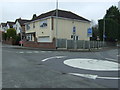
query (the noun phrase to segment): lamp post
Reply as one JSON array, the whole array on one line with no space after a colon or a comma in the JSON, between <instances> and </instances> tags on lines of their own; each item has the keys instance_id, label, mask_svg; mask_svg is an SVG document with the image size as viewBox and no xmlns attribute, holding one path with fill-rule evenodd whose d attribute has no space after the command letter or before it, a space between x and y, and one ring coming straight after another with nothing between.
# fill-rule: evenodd
<instances>
[{"instance_id":1,"label":"lamp post","mask_svg":"<svg viewBox=\"0 0 120 90\"><path fill-rule=\"evenodd\" d=\"M22 48L22 28L19 28L20 30L21 41L20 42Z\"/></svg>"},{"instance_id":2,"label":"lamp post","mask_svg":"<svg viewBox=\"0 0 120 90\"><path fill-rule=\"evenodd\" d=\"M104 24L103 22L104 25L103 26L103 46L104 48L105 40L105 17L103 20Z\"/></svg>"},{"instance_id":3,"label":"lamp post","mask_svg":"<svg viewBox=\"0 0 120 90\"><path fill-rule=\"evenodd\" d=\"M56 2L56 50L58 46L57 41L57 37L58 25L58 19L57 21L58 15L58 0Z\"/></svg>"}]
</instances>

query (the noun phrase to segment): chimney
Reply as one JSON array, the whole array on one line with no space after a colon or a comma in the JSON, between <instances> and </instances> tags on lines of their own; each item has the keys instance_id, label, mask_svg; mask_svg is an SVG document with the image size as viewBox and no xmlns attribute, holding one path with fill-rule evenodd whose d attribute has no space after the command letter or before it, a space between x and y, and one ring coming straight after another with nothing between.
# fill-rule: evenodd
<instances>
[{"instance_id":1,"label":"chimney","mask_svg":"<svg viewBox=\"0 0 120 90\"><path fill-rule=\"evenodd\" d=\"M34 19L38 16L35 14L34 14L33 15L32 19Z\"/></svg>"}]
</instances>

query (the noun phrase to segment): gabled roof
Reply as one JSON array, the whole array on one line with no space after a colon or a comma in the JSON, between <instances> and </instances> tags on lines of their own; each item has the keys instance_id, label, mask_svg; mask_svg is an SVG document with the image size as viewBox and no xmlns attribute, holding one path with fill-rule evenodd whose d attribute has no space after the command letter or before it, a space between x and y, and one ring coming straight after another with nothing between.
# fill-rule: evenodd
<instances>
[{"instance_id":1,"label":"gabled roof","mask_svg":"<svg viewBox=\"0 0 120 90\"><path fill-rule=\"evenodd\" d=\"M7 24L12 28L15 23L16 22L7 21Z\"/></svg>"},{"instance_id":2,"label":"gabled roof","mask_svg":"<svg viewBox=\"0 0 120 90\"><path fill-rule=\"evenodd\" d=\"M15 23L18 21L19 22L21 26L26 25L24 24L30 21L30 20L23 19L19 18L20 19L16 19Z\"/></svg>"},{"instance_id":3,"label":"gabled roof","mask_svg":"<svg viewBox=\"0 0 120 90\"><path fill-rule=\"evenodd\" d=\"M6 27L6 23L1 23L2 28L3 27Z\"/></svg>"},{"instance_id":4,"label":"gabled roof","mask_svg":"<svg viewBox=\"0 0 120 90\"><path fill-rule=\"evenodd\" d=\"M58 8L58 17L60 17L72 19L80 20L90 22L90 21L80 16L69 11L59 10ZM56 16L56 10L51 10L53 11L50 11L46 13L44 13L31 20L32 21L40 19L51 16Z\"/></svg>"}]
</instances>

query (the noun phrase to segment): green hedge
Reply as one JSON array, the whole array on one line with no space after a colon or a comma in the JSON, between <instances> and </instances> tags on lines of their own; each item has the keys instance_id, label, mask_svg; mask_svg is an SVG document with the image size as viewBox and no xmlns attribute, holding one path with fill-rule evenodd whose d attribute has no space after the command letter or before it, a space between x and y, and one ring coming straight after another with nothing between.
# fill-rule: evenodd
<instances>
[{"instance_id":1,"label":"green hedge","mask_svg":"<svg viewBox=\"0 0 120 90\"><path fill-rule=\"evenodd\" d=\"M106 37L105 40L108 41L115 41L115 39L116 39L120 40L120 24L116 23L114 20L110 19L105 19L105 33ZM99 25L99 29L100 39L103 40L103 32L104 20L102 19L98 21Z\"/></svg>"}]
</instances>

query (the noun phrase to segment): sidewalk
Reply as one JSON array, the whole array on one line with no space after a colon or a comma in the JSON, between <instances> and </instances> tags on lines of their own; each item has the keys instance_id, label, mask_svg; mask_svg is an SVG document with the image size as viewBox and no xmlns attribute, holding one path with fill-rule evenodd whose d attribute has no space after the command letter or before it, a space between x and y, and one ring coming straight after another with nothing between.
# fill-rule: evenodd
<instances>
[{"instance_id":1,"label":"sidewalk","mask_svg":"<svg viewBox=\"0 0 120 90\"><path fill-rule=\"evenodd\" d=\"M113 46L115 47L111 46L113 47L105 47L99 48L85 49L61 49L63 48L54 49L40 48L26 47L14 45L2 44L2 48L5 48L3 47L8 48L21 49L35 50L48 51L63 51L76 52L95 52L109 50L114 49L118 49L118 47Z\"/></svg>"}]
</instances>

